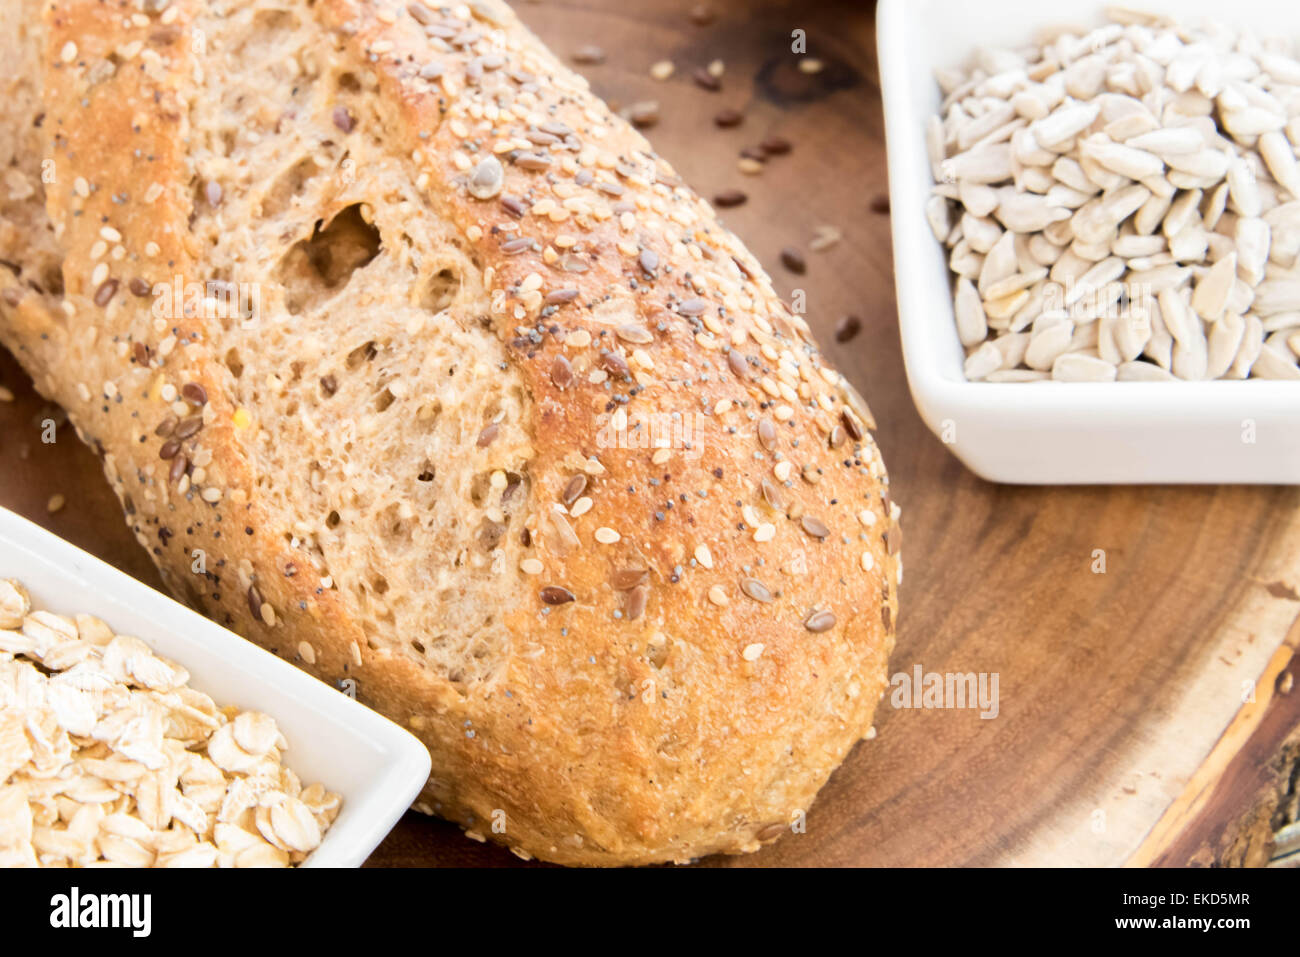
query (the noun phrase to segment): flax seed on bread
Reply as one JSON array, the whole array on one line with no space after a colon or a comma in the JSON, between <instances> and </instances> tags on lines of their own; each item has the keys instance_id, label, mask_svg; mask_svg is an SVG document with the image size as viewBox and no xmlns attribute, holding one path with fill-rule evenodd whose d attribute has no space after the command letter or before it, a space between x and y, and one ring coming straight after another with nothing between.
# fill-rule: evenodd
<instances>
[{"instance_id":1,"label":"flax seed on bread","mask_svg":"<svg viewBox=\"0 0 1300 957\"><path fill-rule=\"evenodd\" d=\"M328 681L352 680L358 697L418 734L432 751L434 771L418 806L528 855L573 865L644 863L752 850L782 834L871 724L892 645L899 567L897 516L865 403L821 357L804 320L781 303L763 269L662 159L496 1L447 6L352 0L67 0L6 0L41 18L4 39L39 69L0 126L3 149L33 195L1 206L0 337L100 454L132 528L172 589L212 617ZM34 129L51 177L21 148ZM13 230L50 236L26 253ZM51 261L62 264L58 284L39 281Z\"/></svg>"}]
</instances>

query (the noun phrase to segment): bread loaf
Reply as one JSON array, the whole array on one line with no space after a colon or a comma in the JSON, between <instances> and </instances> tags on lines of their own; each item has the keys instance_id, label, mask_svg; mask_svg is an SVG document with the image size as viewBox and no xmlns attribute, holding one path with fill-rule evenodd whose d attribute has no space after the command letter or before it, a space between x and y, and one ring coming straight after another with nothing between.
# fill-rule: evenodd
<instances>
[{"instance_id":1,"label":"bread loaf","mask_svg":"<svg viewBox=\"0 0 1300 957\"><path fill-rule=\"evenodd\" d=\"M8 93L0 146L8 160L0 247L0 338L100 455L134 533L176 593L213 618L375 707L428 743L434 770L418 806L528 856L570 864L646 863L752 850L782 834L862 736L885 686L899 575L897 514L865 404L819 354L804 320L782 304L759 264L661 158L496 1L445 6L352 0L3 0Z\"/></svg>"}]
</instances>

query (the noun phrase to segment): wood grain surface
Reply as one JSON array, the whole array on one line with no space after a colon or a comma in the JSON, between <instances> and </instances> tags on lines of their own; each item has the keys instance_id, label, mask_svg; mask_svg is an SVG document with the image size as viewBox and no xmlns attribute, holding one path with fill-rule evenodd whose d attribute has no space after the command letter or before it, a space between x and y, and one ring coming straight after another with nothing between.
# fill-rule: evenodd
<instances>
[{"instance_id":1,"label":"wood grain surface","mask_svg":"<svg viewBox=\"0 0 1300 957\"><path fill-rule=\"evenodd\" d=\"M808 813L806 833L792 834L754 856L706 859L705 866L1190 863L1193 830L1226 826L1252 799L1247 787L1211 799L1226 775L1259 772L1298 722L1297 691L1281 692L1300 634L1300 487L1023 488L989 485L967 472L923 426L910 400L901 360L891 264L883 137L871 5L852 3L770 3L714 0L712 23L692 23L692 0L550 0L517 5L522 16L562 56L598 44L606 62L579 67L615 106L657 100L661 119L646 135L704 196L740 188L749 200L723 217L770 269L781 292L805 291L808 317L830 355L866 396L880 424L878 435L903 513L907 570L894 672L972 672L998 675L998 716L983 720L976 709L900 709L883 702L875 740L859 745ZM93 456L64 428L53 445L41 443L40 422L50 414L9 357L0 358L0 380L17 398L0 406L0 501L154 585L158 577L127 532ZM451 825L409 814L371 858L371 865L522 865L507 852L468 841ZM794 145L754 177L738 171L739 151L775 133ZM803 73L789 47L793 30L806 30L809 54L824 64L820 73ZM720 91L705 90L690 75L716 58L726 64ZM821 226L837 227L843 241L818 253L808 245ZM780 264L786 247L802 250L807 274L797 276ZM719 130L712 118L725 107L744 111L740 127ZM834 330L850 314L862 324L855 338L837 343ZM678 68L666 82L650 78L649 67L666 58ZM57 492L67 498L63 510L48 515L47 500Z\"/></svg>"}]
</instances>

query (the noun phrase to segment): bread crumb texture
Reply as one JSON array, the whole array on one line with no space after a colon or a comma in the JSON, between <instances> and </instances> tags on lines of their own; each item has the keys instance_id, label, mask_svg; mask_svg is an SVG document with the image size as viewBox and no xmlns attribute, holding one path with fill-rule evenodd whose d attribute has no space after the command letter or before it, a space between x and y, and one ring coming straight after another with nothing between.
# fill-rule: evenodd
<instances>
[{"instance_id":1,"label":"bread crumb texture","mask_svg":"<svg viewBox=\"0 0 1300 957\"><path fill-rule=\"evenodd\" d=\"M350 1L23 0L0 9L7 73L0 139L5 161L0 204L0 337L100 456L133 530L174 591L215 619L358 697L417 733L432 751L434 771L418 805L530 857L573 864L644 863L752 850L784 833L870 724L886 680L901 573L898 519L866 404L821 357L804 320L782 304L763 269L635 130L618 118L496 1L447 6Z\"/></svg>"}]
</instances>

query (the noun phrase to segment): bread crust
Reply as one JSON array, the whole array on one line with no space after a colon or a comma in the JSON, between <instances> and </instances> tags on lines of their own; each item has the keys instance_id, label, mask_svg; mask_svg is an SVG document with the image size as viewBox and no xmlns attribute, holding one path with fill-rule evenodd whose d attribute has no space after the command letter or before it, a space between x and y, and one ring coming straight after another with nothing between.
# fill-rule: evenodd
<instances>
[{"instance_id":1,"label":"bread crust","mask_svg":"<svg viewBox=\"0 0 1300 957\"><path fill-rule=\"evenodd\" d=\"M418 805L524 856L577 865L638 864L754 850L799 820L833 769L868 731L884 688L897 611L899 527L866 405L819 355L803 320L780 303L761 267L634 129L610 112L500 4L483 2L448 12L375 0L319 0L311 26L336 56L374 74L385 142L481 266L490 322L530 397L530 541L543 573L503 575L509 655L490 680L459 688L401 653L368 640L351 599L296 550L284 516L264 505L252 441L273 424L231 401L211 324L182 316L161 324L134 287L205 273L205 253L190 230L199 183L187 156L190 105L206 91L192 31L204 10L193 0L144 9L127 0L46 4L45 131L58 178L46 187L46 207L64 254L62 310L6 275L0 336L100 455L133 529L174 591L225 625L332 683L352 679L358 698L418 734L433 754L433 774ZM155 427L187 385L202 387L201 429L181 443L191 467L178 486ZM623 415L684 426L667 450L644 448L617 428ZM576 473L585 474L589 511L559 513L578 540L566 547L549 523ZM95 63L139 46L110 76L87 82ZM458 38L428 26L460 22ZM420 73L435 58L443 70L432 80ZM201 457L204 482L191 480Z\"/></svg>"}]
</instances>

